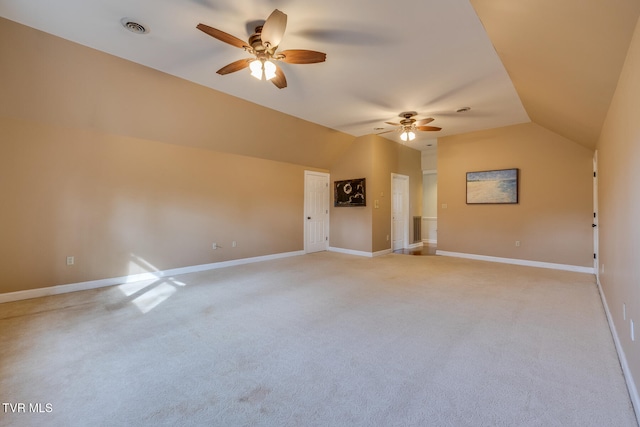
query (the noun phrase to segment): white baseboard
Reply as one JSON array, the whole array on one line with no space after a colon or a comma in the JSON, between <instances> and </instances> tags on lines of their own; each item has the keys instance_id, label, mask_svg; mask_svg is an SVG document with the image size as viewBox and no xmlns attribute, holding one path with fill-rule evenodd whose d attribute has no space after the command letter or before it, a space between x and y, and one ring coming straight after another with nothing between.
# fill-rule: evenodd
<instances>
[{"instance_id":1,"label":"white baseboard","mask_svg":"<svg viewBox=\"0 0 640 427\"><path fill-rule=\"evenodd\" d=\"M333 247L329 247L329 251L333 252L346 254L367 257L375 257L384 255L392 253L391 248L375 252L370 252L353 250L341 248Z\"/></svg>"},{"instance_id":2,"label":"white baseboard","mask_svg":"<svg viewBox=\"0 0 640 427\"><path fill-rule=\"evenodd\" d=\"M333 247L329 247L328 250L332 252L335 252L345 254L360 256L369 257L373 257L373 253L369 252L354 250L342 248Z\"/></svg>"},{"instance_id":3,"label":"white baseboard","mask_svg":"<svg viewBox=\"0 0 640 427\"><path fill-rule=\"evenodd\" d=\"M145 280L151 280L160 278L227 267L294 256L303 255L305 251L295 251L293 252L281 253L263 256L226 261L178 268L160 271L156 271L125 276L88 281L20 291L0 294L0 303L8 302L73 292L129 283Z\"/></svg>"},{"instance_id":4,"label":"white baseboard","mask_svg":"<svg viewBox=\"0 0 640 427\"><path fill-rule=\"evenodd\" d=\"M422 241L423 243L432 244L437 244L437 239L423 239Z\"/></svg>"},{"instance_id":5,"label":"white baseboard","mask_svg":"<svg viewBox=\"0 0 640 427\"><path fill-rule=\"evenodd\" d=\"M598 276L597 278L597 285L611 333L613 338L620 363L627 386L631 402L634 408L637 421L640 427L640 396L635 382L629 367L625 353L620 342L618 334L604 293Z\"/></svg>"},{"instance_id":6,"label":"white baseboard","mask_svg":"<svg viewBox=\"0 0 640 427\"><path fill-rule=\"evenodd\" d=\"M421 247L423 247L423 242L421 241L419 242L418 242L411 244L407 246L407 249L413 249Z\"/></svg>"},{"instance_id":7,"label":"white baseboard","mask_svg":"<svg viewBox=\"0 0 640 427\"><path fill-rule=\"evenodd\" d=\"M507 258L480 255L454 252L436 250L436 255L448 256L486 261L503 263L527 266L544 268L570 271L584 273L595 274L594 268L561 264L542 262L526 260Z\"/></svg>"}]
</instances>

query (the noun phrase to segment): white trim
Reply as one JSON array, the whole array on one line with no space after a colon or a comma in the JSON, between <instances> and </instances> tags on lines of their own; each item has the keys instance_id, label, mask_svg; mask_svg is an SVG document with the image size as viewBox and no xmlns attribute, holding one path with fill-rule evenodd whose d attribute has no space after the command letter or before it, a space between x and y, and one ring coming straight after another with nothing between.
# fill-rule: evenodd
<instances>
[{"instance_id":1,"label":"white trim","mask_svg":"<svg viewBox=\"0 0 640 427\"><path fill-rule=\"evenodd\" d=\"M486 261L503 263L527 266L544 268L586 273L594 274L594 267L589 267L577 266L544 262L497 257L471 254L436 250L436 255L448 256Z\"/></svg>"},{"instance_id":2,"label":"white trim","mask_svg":"<svg viewBox=\"0 0 640 427\"><path fill-rule=\"evenodd\" d=\"M622 346L619 339L611 313L609 309L608 304L599 279L597 277L597 285L611 333L613 337L619 360L625 379L631 402L634 408L638 425L640 425L640 396L630 369Z\"/></svg>"},{"instance_id":3,"label":"white trim","mask_svg":"<svg viewBox=\"0 0 640 427\"><path fill-rule=\"evenodd\" d=\"M349 249L333 247L329 247L328 251L333 252L352 255L368 257L372 257L373 253L369 252L353 250Z\"/></svg>"},{"instance_id":4,"label":"white trim","mask_svg":"<svg viewBox=\"0 0 640 427\"><path fill-rule=\"evenodd\" d=\"M437 217L432 217L422 216L422 237L423 235L422 241L428 243L437 243ZM423 237L426 236L427 238Z\"/></svg>"},{"instance_id":5,"label":"white trim","mask_svg":"<svg viewBox=\"0 0 640 427\"><path fill-rule=\"evenodd\" d=\"M8 302L67 293L135 282L145 280L151 280L163 277L172 276L221 268L294 256L305 255L304 251L289 252L220 262L178 268L161 271L142 273L132 275L67 284L0 294L0 303Z\"/></svg>"},{"instance_id":6,"label":"white trim","mask_svg":"<svg viewBox=\"0 0 640 427\"><path fill-rule=\"evenodd\" d=\"M421 240L420 242L418 242L408 245L406 249L413 249L423 247L423 244Z\"/></svg>"},{"instance_id":7,"label":"white trim","mask_svg":"<svg viewBox=\"0 0 640 427\"><path fill-rule=\"evenodd\" d=\"M384 255L389 254L393 252L391 248L375 252L369 252L353 250L341 248L333 247L329 247L328 251L333 252L352 255L367 257L375 257Z\"/></svg>"},{"instance_id":8,"label":"white trim","mask_svg":"<svg viewBox=\"0 0 640 427\"><path fill-rule=\"evenodd\" d=\"M374 257L385 255L393 253L392 249L390 248L388 249L387 249L375 252L371 255Z\"/></svg>"}]
</instances>

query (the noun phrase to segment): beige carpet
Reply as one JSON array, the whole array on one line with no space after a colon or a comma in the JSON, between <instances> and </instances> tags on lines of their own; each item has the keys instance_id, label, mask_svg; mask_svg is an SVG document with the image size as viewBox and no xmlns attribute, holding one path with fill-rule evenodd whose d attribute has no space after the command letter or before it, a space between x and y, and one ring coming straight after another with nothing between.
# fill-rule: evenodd
<instances>
[{"instance_id":1,"label":"beige carpet","mask_svg":"<svg viewBox=\"0 0 640 427\"><path fill-rule=\"evenodd\" d=\"M538 426L637 426L593 275L442 257L421 257L393 254L372 259L326 252L180 276L171 279L120 286L0 305L0 400L4 403L25 403L26 412L12 412L12 406L0 408L0 426Z\"/></svg>"}]
</instances>

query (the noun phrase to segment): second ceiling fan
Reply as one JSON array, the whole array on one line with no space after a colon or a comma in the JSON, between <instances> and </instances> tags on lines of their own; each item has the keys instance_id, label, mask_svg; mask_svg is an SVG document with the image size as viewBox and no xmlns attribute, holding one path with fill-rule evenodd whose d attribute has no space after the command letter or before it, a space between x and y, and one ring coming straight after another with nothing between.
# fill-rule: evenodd
<instances>
[{"instance_id":1,"label":"second ceiling fan","mask_svg":"<svg viewBox=\"0 0 640 427\"><path fill-rule=\"evenodd\" d=\"M432 126L425 126L425 125L435 120L432 118L428 118L417 120L414 118L418 113L414 111L401 112L398 116L403 118L400 123L390 122L384 122L387 124L398 127L394 129L378 133L378 135L396 131L402 132L400 136L403 141L410 141L416 138L415 131L439 131L443 128Z\"/></svg>"},{"instance_id":2,"label":"second ceiling fan","mask_svg":"<svg viewBox=\"0 0 640 427\"><path fill-rule=\"evenodd\" d=\"M277 52L277 48L282 40L286 27L287 15L275 8L262 26L257 26L253 35L250 36L247 42L227 33L201 23L197 25L197 29L223 42L242 49L255 56L235 61L218 70L217 74L224 75L238 71L249 67L253 76L259 79L269 80L277 87L281 89L287 86L286 78L282 70L274 61L280 61L292 64L309 64L322 62L326 61L326 53L309 50L295 49Z\"/></svg>"}]
</instances>

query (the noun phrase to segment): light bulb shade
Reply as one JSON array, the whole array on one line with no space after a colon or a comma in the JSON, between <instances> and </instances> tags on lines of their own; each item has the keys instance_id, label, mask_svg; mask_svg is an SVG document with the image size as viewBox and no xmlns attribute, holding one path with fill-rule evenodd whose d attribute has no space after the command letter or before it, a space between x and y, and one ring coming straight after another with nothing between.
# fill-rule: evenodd
<instances>
[{"instance_id":1,"label":"light bulb shade","mask_svg":"<svg viewBox=\"0 0 640 427\"><path fill-rule=\"evenodd\" d=\"M270 61L265 61L264 64L264 70L265 80L269 80L275 77L276 75L276 65L274 64Z\"/></svg>"},{"instance_id":2,"label":"light bulb shade","mask_svg":"<svg viewBox=\"0 0 640 427\"><path fill-rule=\"evenodd\" d=\"M410 141L414 140L416 136L414 132L411 130L405 129L401 134L400 136L403 142L404 141Z\"/></svg>"},{"instance_id":3,"label":"light bulb shade","mask_svg":"<svg viewBox=\"0 0 640 427\"><path fill-rule=\"evenodd\" d=\"M251 75L260 80L262 79L262 74L263 66L262 61L256 59L249 64L249 67L251 71Z\"/></svg>"}]
</instances>

